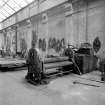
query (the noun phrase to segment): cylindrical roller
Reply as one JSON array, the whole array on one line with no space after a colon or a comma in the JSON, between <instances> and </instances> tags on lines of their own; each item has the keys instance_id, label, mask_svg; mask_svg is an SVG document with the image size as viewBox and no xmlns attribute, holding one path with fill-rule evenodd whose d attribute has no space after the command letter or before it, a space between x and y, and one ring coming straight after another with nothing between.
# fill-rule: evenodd
<instances>
[{"instance_id":1,"label":"cylindrical roller","mask_svg":"<svg viewBox=\"0 0 105 105\"><path fill-rule=\"evenodd\" d=\"M44 63L44 64L49 63L60 62L69 60L69 57L64 56L62 57L55 57L49 58L45 58Z\"/></svg>"},{"instance_id":2,"label":"cylindrical roller","mask_svg":"<svg viewBox=\"0 0 105 105\"><path fill-rule=\"evenodd\" d=\"M61 62L53 63L44 64L44 68L47 69L55 68L65 66L72 65L73 63L69 61L65 61Z\"/></svg>"}]
</instances>

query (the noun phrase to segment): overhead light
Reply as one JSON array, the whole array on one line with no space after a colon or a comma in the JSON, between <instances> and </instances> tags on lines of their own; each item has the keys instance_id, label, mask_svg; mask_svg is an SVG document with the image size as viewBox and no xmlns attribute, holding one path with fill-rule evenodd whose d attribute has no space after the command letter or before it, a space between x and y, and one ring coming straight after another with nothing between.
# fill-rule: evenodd
<instances>
[{"instance_id":1,"label":"overhead light","mask_svg":"<svg viewBox=\"0 0 105 105\"><path fill-rule=\"evenodd\" d=\"M31 20L29 19L25 22L30 23L31 23Z\"/></svg>"}]
</instances>

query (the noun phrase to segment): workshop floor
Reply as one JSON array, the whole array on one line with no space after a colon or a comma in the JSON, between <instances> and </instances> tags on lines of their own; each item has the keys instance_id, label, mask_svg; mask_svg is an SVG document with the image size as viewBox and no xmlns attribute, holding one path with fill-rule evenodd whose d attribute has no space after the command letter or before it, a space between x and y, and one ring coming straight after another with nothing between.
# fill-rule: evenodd
<instances>
[{"instance_id":1,"label":"workshop floor","mask_svg":"<svg viewBox=\"0 0 105 105\"><path fill-rule=\"evenodd\" d=\"M25 76L27 71L25 70L22 71L0 72L0 105L105 105L105 84L93 81L94 79L98 81L99 79L100 81L100 73L98 72L94 72L80 76L75 75L71 74L63 77L55 78L57 79L52 79L48 85L36 86L30 84L25 81L24 76ZM79 84L73 84L73 81L78 81L78 82L90 84L95 85L95 86L91 86ZM98 87L94 87L96 86L100 86ZM91 80L88 80L89 79Z\"/></svg>"}]
</instances>

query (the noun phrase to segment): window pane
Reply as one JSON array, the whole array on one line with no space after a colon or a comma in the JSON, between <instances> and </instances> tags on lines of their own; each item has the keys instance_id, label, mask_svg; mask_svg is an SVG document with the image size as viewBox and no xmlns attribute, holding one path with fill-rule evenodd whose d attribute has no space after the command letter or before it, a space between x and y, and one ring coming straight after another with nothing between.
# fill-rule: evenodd
<instances>
[{"instance_id":1,"label":"window pane","mask_svg":"<svg viewBox=\"0 0 105 105\"><path fill-rule=\"evenodd\" d=\"M7 2L9 0L3 0L1 1Z\"/></svg>"},{"instance_id":2,"label":"window pane","mask_svg":"<svg viewBox=\"0 0 105 105\"><path fill-rule=\"evenodd\" d=\"M3 15L4 13L4 16L8 17L9 15L2 7L1 12Z\"/></svg>"},{"instance_id":3,"label":"window pane","mask_svg":"<svg viewBox=\"0 0 105 105\"><path fill-rule=\"evenodd\" d=\"M30 3L35 0L25 0L28 1Z\"/></svg>"},{"instance_id":4,"label":"window pane","mask_svg":"<svg viewBox=\"0 0 105 105\"><path fill-rule=\"evenodd\" d=\"M2 15L0 11L0 19L5 19L5 16Z\"/></svg>"},{"instance_id":5,"label":"window pane","mask_svg":"<svg viewBox=\"0 0 105 105\"><path fill-rule=\"evenodd\" d=\"M6 4L3 8L11 14L13 14L15 12L7 5Z\"/></svg>"},{"instance_id":6,"label":"window pane","mask_svg":"<svg viewBox=\"0 0 105 105\"><path fill-rule=\"evenodd\" d=\"M0 9L0 18L5 19L3 18L7 18L6 17L2 12Z\"/></svg>"},{"instance_id":7,"label":"window pane","mask_svg":"<svg viewBox=\"0 0 105 105\"><path fill-rule=\"evenodd\" d=\"M0 22L2 21L2 18L0 18ZM1 24L2 23L0 23L0 24Z\"/></svg>"},{"instance_id":8,"label":"window pane","mask_svg":"<svg viewBox=\"0 0 105 105\"><path fill-rule=\"evenodd\" d=\"M1 20L7 18L9 16L12 15L15 11L17 12L19 10L24 7L30 3L35 0L0 0L0 22ZM14 8L12 9L12 8ZM13 9L15 9L13 10ZM16 10L14 11L14 10ZM7 4L6 4L7 3ZM5 5L4 4L5 4Z\"/></svg>"},{"instance_id":9,"label":"window pane","mask_svg":"<svg viewBox=\"0 0 105 105\"><path fill-rule=\"evenodd\" d=\"M15 11L16 9L16 11L20 9L18 5L12 0L11 0L8 2L9 6L12 6L10 7L14 8Z\"/></svg>"},{"instance_id":10,"label":"window pane","mask_svg":"<svg viewBox=\"0 0 105 105\"><path fill-rule=\"evenodd\" d=\"M18 3L16 4L18 4L22 7L26 6L28 4L23 0L16 0L14 1Z\"/></svg>"},{"instance_id":11,"label":"window pane","mask_svg":"<svg viewBox=\"0 0 105 105\"><path fill-rule=\"evenodd\" d=\"M5 3L1 0L0 1L0 9L3 5Z\"/></svg>"}]
</instances>

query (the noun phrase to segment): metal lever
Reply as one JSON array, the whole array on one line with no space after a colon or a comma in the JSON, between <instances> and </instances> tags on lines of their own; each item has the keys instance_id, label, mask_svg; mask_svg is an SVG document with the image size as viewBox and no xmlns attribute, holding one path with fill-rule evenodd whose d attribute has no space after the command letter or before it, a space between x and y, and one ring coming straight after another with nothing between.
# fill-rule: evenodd
<instances>
[{"instance_id":1,"label":"metal lever","mask_svg":"<svg viewBox=\"0 0 105 105\"><path fill-rule=\"evenodd\" d=\"M101 87L100 86L91 84L78 82L79 81L74 81L73 84L79 84L91 86L97 87Z\"/></svg>"}]
</instances>

